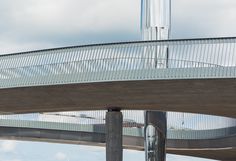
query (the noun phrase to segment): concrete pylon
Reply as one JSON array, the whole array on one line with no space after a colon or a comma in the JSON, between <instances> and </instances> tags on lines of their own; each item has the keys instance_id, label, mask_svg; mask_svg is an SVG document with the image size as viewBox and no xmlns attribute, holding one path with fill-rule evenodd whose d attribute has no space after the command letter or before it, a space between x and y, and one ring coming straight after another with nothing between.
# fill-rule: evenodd
<instances>
[{"instance_id":1,"label":"concrete pylon","mask_svg":"<svg viewBox=\"0 0 236 161\"><path fill-rule=\"evenodd\" d=\"M123 120L123 116L119 109L109 109L107 113L106 111L106 161L122 161L123 157L122 137Z\"/></svg>"},{"instance_id":2,"label":"concrete pylon","mask_svg":"<svg viewBox=\"0 0 236 161\"><path fill-rule=\"evenodd\" d=\"M169 38L171 17L171 0L141 0L141 22L142 40L164 40ZM145 155L146 161L165 161L166 155L165 149L166 141L166 132L167 127L166 114L165 112L149 111L144 111L145 123L144 127L145 147ZM169 58L168 47L166 46L152 46L151 48L147 48L148 52L143 52L150 55L143 55L154 59L154 62L148 62L155 68L168 68L169 64L168 59Z\"/></svg>"},{"instance_id":3,"label":"concrete pylon","mask_svg":"<svg viewBox=\"0 0 236 161\"><path fill-rule=\"evenodd\" d=\"M165 161L166 157L166 134L167 130L166 124L167 126L166 117L166 112L152 111L145 111L145 125L144 129L145 141L145 157L146 161Z\"/></svg>"}]
</instances>

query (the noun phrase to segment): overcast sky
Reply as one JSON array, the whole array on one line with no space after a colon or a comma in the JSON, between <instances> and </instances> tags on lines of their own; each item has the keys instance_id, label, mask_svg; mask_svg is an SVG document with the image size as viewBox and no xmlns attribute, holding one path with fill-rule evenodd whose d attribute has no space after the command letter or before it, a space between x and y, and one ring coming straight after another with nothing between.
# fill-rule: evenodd
<instances>
[{"instance_id":1,"label":"overcast sky","mask_svg":"<svg viewBox=\"0 0 236 161\"><path fill-rule=\"evenodd\" d=\"M141 40L140 31L140 0L0 0L0 54L11 52L30 50L71 45L122 41ZM172 0L172 25L171 38L186 38L227 36L230 37L236 36L236 0ZM92 153L83 154L87 152L93 148L85 148L81 146L76 147L75 153L69 155L67 151L69 145L60 145L40 143L36 144L34 143L10 142L0 141L0 161L35 161L34 153L38 153L38 160L46 160L47 149L51 157L47 161L62 160L67 160L70 155L74 156L78 155L91 157L92 155L97 161L104 160L104 151L100 148L97 153ZM126 152L128 157L137 156L134 160L143 160L143 153L139 152ZM175 156L168 156L168 161L177 160ZM38 151L38 146L46 151ZM178 160L184 161L184 157ZM48 149L52 149L51 153Z\"/></svg>"},{"instance_id":2,"label":"overcast sky","mask_svg":"<svg viewBox=\"0 0 236 161\"><path fill-rule=\"evenodd\" d=\"M58 144L30 142L7 141L0 141L0 161L105 161L105 148L93 146L94 147L88 146L75 145L65 144ZM144 161L144 152L137 151L131 150L124 150L124 161ZM210 161L210 160L198 158L188 157L184 157L173 155L167 154L167 161Z\"/></svg>"},{"instance_id":3,"label":"overcast sky","mask_svg":"<svg viewBox=\"0 0 236 161\"><path fill-rule=\"evenodd\" d=\"M1 0L0 3L0 53L4 53L8 52L61 46L107 42L140 40L140 0ZM235 17L236 13L236 0L172 0L172 27L171 38L178 38L210 37L225 36L236 36L236 31L235 29L236 25Z\"/></svg>"}]
</instances>

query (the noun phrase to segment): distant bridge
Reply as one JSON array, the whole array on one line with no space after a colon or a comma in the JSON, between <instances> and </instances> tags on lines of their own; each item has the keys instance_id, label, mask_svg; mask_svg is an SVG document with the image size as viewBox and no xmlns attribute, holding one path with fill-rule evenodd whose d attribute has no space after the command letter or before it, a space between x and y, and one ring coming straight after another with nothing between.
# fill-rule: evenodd
<instances>
[{"instance_id":1,"label":"distant bridge","mask_svg":"<svg viewBox=\"0 0 236 161\"><path fill-rule=\"evenodd\" d=\"M56 143L79 144L97 146L105 146L105 123L104 119L100 120L97 124L95 120L101 119L105 115L105 111L98 111L90 114L90 115L98 117L92 117L84 118L85 114L78 123L72 123L69 115L49 114L28 114L27 116L17 115L1 116L0 123L0 139L12 139L16 140L39 141ZM192 115L194 122L189 125L190 128L185 129L178 126L174 128L172 127L168 128L167 137L167 152L174 154L181 154L220 160L233 160L236 156L236 141L235 143L236 135L236 127L229 124L218 125L217 129L211 126L214 122L216 123L220 121L214 119L218 117L211 118L207 117L206 124L202 129L197 130L192 129L197 123L202 115ZM143 118L137 117L131 122L125 121L123 125L123 144L124 148L138 150L144 150L143 143ZM175 120L169 118L169 121L181 123L183 121L178 118ZM171 113L169 117L175 117L182 114L175 113ZM123 111L123 114L125 115L135 112L133 111ZM231 122L230 119L225 118L225 121ZM217 154L211 154L217 151ZM188 117L190 115L184 114Z\"/></svg>"}]
</instances>

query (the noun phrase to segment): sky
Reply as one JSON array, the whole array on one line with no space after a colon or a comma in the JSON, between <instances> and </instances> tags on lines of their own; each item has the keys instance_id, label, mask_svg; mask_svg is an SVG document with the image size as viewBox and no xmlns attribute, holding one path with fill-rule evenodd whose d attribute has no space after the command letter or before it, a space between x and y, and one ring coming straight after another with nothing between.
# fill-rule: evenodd
<instances>
[{"instance_id":1,"label":"sky","mask_svg":"<svg viewBox=\"0 0 236 161\"><path fill-rule=\"evenodd\" d=\"M140 0L64 0L1 0L0 3L0 53L6 53L19 51L62 46L73 45L96 43L124 41L141 40L140 31ZM172 0L172 21L171 38L186 38L207 37L230 36L236 35L235 25L236 26L235 16L236 0Z\"/></svg>"},{"instance_id":2,"label":"sky","mask_svg":"<svg viewBox=\"0 0 236 161\"><path fill-rule=\"evenodd\" d=\"M72 45L80 45L84 44L141 40L140 31L140 0L0 0L0 54L22 51L39 49ZM236 15L236 0L172 0L172 17L171 38L175 39L184 38L211 37L231 37L236 36L236 23L235 19ZM79 156L83 161L90 160L100 161L105 159L104 149L96 147L89 147L69 145L8 141L0 141L0 161L28 161L44 160L49 161L66 160L74 161ZM144 152L125 151L124 159L130 160L144 160ZM178 161L191 160L188 158L168 155L167 161ZM190 159L193 161L203 161L203 159Z\"/></svg>"},{"instance_id":3,"label":"sky","mask_svg":"<svg viewBox=\"0 0 236 161\"><path fill-rule=\"evenodd\" d=\"M10 140L0 141L0 161L57 161L105 161L105 148L101 147L91 146L85 146L77 145L48 143L30 142L14 141ZM124 150L123 157L123 161L144 161L144 152L137 151L133 150ZM206 159L189 157L182 157L180 156L167 154L167 161L210 161Z\"/></svg>"}]
</instances>

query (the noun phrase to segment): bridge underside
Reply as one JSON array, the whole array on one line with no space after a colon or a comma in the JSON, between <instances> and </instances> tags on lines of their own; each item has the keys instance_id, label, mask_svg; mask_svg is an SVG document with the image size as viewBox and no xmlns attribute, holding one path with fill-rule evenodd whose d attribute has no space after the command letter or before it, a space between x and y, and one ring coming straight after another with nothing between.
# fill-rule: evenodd
<instances>
[{"instance_id":1,"label":"bridge underside","mask_svg":"<svg viewBox=\"0 0 236 161\"><path fill-rule=\"evenodd\" d=\"M4 127L0 127L0 139L4 139L23 140L28 141L47 142L56 143L77 144L86 145L101 146L105 146L105 134L101 133L70 131L54 130L40 129L24 128ZM236 136L227 137L216 139L195 140L191 140L167 139L167 152L173 154L184 155L214 159L227 161L231 161L235 160L236 156L236 141L235 143ZM140 150L144 150L143 145L143 137L123 136L123 144L124 148L129 149Z\"/></svg>"},{"instance_id":2,"label":"bridge underside","mask_svg":"<svg viewBox=\"0 0 236 161\"><path fill-rule=\"evenodd\" d=\"M5 89L0 89L0 96L1 100L0 105L0 111L3 112L24 113L37 112L65 111L94 110L101 110L110 107L120 107L123 109L137 109L141 110L145 109L152 110L171 111L197 113L226 116L231 117L236 117L236 79L224 78L226 79L202 79L168 80L154 80L132 81L124 81L92 83L70 84L62 85L46 86L28 87Z\"/></svg>"}]
</instances>

